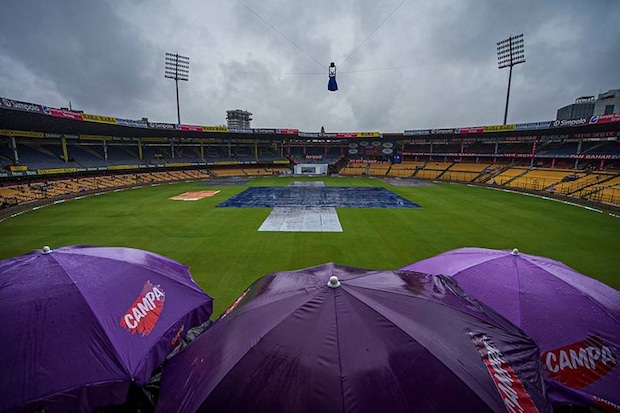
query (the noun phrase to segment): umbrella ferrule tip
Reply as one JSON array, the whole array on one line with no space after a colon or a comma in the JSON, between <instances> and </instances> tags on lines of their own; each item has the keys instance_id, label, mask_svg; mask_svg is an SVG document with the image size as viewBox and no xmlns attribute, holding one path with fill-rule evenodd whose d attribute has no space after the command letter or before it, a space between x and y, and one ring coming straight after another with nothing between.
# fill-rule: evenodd
<instances>
[{"instance_id":1,"label":"umbrella ferrule tip","mask_svg":"<svg viewBox=\"0 0 620 413\"><path fill-rule=\"evenodd\" d=\"M42 251L44 254L48 254L52 252L53 250L48 246L44 246L42 250Z\"/></svg>"},{"instance_id":2,"label":"umbrella ferrule tip","mask_svg":"<svg viewBox=\"0 0 620 413\"><path fill-rule=\"evenodd\" d=\"M511 253L511 255L519 255L519 250L516 248L514 248Z\"/></svg>"},{"instance_id":3,"label":"umbrella ferrule tip","mask_svg":"<svg viewBox=\"0 0 620 413\"><path fill-rule=\"evenodd\" d=\"M329 288L337 288L341 286L341 284L337 276L331 276L327 284Z\"/></svg>"}]
</instances>

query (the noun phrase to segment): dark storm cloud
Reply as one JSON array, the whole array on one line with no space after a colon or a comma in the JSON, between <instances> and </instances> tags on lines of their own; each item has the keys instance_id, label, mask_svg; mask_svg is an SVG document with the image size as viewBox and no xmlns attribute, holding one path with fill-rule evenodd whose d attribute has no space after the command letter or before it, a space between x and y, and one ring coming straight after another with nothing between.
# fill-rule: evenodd
<instances>
[{"instance_id":1,"label":"dark storm cloud","mask_svg":"<svg viewBox=\"0 0 620 413\"><path fill-rule=\"evenodd\" d=\"M3 1L0 17L0 46L3 54L7 55L37 77L52 80L60 95L84 110L96 110L121 116L123 111L130 107L135 100L148 94L150 78L142 74L152 63L134 28L119 18L106 1L69 2L65 1L44 2L35 0ZM69 104L65 102L42 102L49 104Z\"/></svg>"},{"instance_id":2,"label":"dark storm cloud","mask_svg":"<svg viewBox=\"0 0 620 413\"><path fill-rule=\"evenodd\" d=\"M167 50L191 56L190 81L179 85L183 122L210 125L225 123L226 110L239 108L254 112L254 127L295 127L305 130L374 130L387 131L502 123L509 69L497 69L496 43L512 35L524 33L526 62L514 68L508 122L522 122L553 119L558 108L583 95L594 95L620 86L620 48L620 2L616 0L520 1L498 0L322 0L307 2L299 0L185 0L117 1L53 2L4 0L0 21L0 95L51 105L66 105L70 99L76 107L95 113L169 121L176 119L174 82L163 78L163 55ZM327 93L327 67L332 60L337 63L339 92Z\"/></svg>"}]
</instances>

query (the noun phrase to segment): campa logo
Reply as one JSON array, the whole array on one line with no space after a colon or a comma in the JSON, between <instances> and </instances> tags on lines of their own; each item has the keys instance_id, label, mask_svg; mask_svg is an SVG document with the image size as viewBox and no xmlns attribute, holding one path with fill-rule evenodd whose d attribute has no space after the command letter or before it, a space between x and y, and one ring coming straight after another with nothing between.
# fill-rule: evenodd
<instances>
[{"instance_id":1,"label":"campa logo","mask_svg":"<svg viewBox=\"0 0 620 413\"><path fill-rule=\"evenodd\" d=\"M598 380L610 372L617 365L617 358L612 347L601 338L595 336L591 336L582 341L575 343L553 350L545 352L541 355L544 367L549 377L550 378L567 386L578 389L589 385Z\"/></svg>"},{"instance_id":2,"label":"campa logo","mask_svg":"<svg viewBox=\"0 0 620 413\"><path fill-rule=\"evenodd\" d=\"M144 337L151 333L158 321L164 305L165 294L159 285L154 285L149 281L147 281L139 295L131 306L121 318L120 325L132 334L140 334Z\"/></svg>"},{"instance_id":3,"label":"campa logo","mask_svg":"<svg viewBox=\"0 0 620 413\"><path fill-rule=\"evenodd\" d=\"M491 376L508 412L514 413L519 412L538 412L533 400L525 389L523 384L502 353L494 344L489 337L484 334L470 332L470 336L480 353L489 373Z\"/></svg>"}]
</instances>

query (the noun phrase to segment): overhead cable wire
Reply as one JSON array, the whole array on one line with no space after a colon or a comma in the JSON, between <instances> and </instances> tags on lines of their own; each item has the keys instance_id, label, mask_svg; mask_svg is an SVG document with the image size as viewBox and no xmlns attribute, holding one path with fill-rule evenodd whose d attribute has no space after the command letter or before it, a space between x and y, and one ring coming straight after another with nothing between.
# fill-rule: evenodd
<instances>
[{"instance_id":1,"label":"overhead cable wire","mask_svg":"<svg viewBox=\"0 0 620 413\"><path fill-rule=\"evenodd\" d=\"M368 34L362 41L362 42L357 45L342 62L344 63L345 62L356 53L361 46L376 32L406 1L407 0L402 0L380 23L377 27Z\"/></svg>"},{"instance_id":2,"label":"overhead cable wire","mask_svg":"<svg viewBox=\"0 0 620 413\"><path fill-rule=\"evenodd\" d=\"M310 54L283 33L272 24L240 0L237 0L237 2L262 21L275 31L277 33L307 56L313 60L323 68L328 68L316 58Z\"/></svg>"}]
</instances>

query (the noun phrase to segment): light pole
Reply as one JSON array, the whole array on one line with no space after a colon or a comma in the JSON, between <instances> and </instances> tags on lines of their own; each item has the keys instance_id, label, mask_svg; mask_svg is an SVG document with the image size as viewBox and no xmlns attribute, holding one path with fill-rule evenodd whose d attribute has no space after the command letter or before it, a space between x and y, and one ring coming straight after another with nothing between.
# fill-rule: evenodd
<instances>
[{"instance_id":1,"label":"light pole","mask_svg":"<svg viewBox=\"0 0 620 413\"><path fill-rule=\"evenodd\" d=\"M512 71L513 66L525 62L523 34L520 34L516 36L511 36L507 39L497 43L497 48L498 68L501 69L506 67L510 67L507 91L505 108L503 124L505 125L507 121L507 117L509 101L511 81Z\"/></svg>"},{"instance_id":2,"label":"light pole","mask_svg":"<svg viewBox=\"0 0 620 413\"><path fill-rule=\"evenodd\" d=\"M166 53L165 60L165 78L175 79L177 110L177 116L178 124L181 124L180 113L178 83L179 80L188 81L189 75L189 57L183 56L178 54Z\"/></svg>"}]
</instances>

